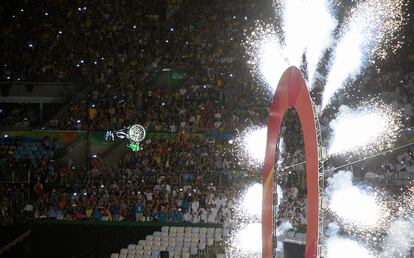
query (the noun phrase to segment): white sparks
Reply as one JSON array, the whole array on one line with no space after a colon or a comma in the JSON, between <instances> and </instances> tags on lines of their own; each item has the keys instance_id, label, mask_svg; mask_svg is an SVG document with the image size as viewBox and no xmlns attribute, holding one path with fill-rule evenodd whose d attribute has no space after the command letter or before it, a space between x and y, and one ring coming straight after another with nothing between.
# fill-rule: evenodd
<instances>
[{"instance_id":1,"label":"white sparks","mask_svg":"<svg viewBox=\"0 0 414 258\"><path fill-rule=\"evenodd\" d=\"M305 7L305 1L299 0L289 0L287 1L283 1L283 26L282 28L284 32L285 38L285 44L284 51L288 59L290 65L295 65L296 67L300 67L302 60L302 56L306 47L306 32L307 26L304 25L308 22L308 18L307 20L308 13L306 9L307 5Z\"/></svg>"},{"instance_id":2,"label":"white sparks","mask_svg":"<svg viewBox=\"0 0 414 258\"><path fill-rule=\"evenodd\" d=\"M327 246L327 258L347 258L351 257L366 258L374 258L370 251L357 242L357 241L340 237L332 237L328 239L326 244Z\"/></svg>"},{"instance_id":3,"label":"white sparks","mask_svg":"<svg viewBox=\"0 0 414 258\"><path fill-rule=\"evenodd\" d=\"M361 71L361 69L369 63L371 58L376 57L384 58L387 52L386 50L392 47L395 42L394 51L400 47L401 43L397 42L395 38L404 23L404 18L403 5L401 0L393 1L371 0L360 2L352 12L340 34L342 35L334 51L333 58L327 79L327 81L323 95L322 109L329 105L334 94L343 87L348 79L354 79Z\"/></svg>"},{"instance_id":4,"label":"white sparks","mask_svg":"<svg viewBox=\"0 0 414 258\"><path fill-rule=\"evenodd\" d=\"M262 184L256 183L251 186L248 189L243 197L242 202L242 206L243 210L247 213L248 216L256 217L257 219L261 219L262 209Z\"/></svg>"},{"instance_id":5,"label":"white sparks","mask_svg":"<svg viewBox=\"0 0 414 258\"><path fill-rule=\"evenodd\" d=\"M363 228L376 227L381 220L381 207L375 197L375 196L359 188L352 183L352 172L340 171L332 177L328 179L328 185L326 192L329 198L329 209L343 221L346 223L354 225Z\"/></svg>"},{"instance_id":6,"label":"white sparks","mask_svg":"<svg viewBox=\"0 0 414 258\"><path fill-rule=\"evenodd\" d=\"M323 0L318 0L316 1L309 1L311 8L314 8L308 12L312 14L306 22L309 28L307 38L306 55L308 78L309 87L313 87L313 82L317 68L317 66L325 51L333 42L333 32L336 27L337 23L336 19L332 15L329 10L329 6L327 2Z\"/></svg>"},{"instance_id":7,"label":"white sparks","mask_svg":"<svg viewBox=\"0 0 414 258\"><path fill-rule=\"evenodd\" d=\"M234 233L229 240L226 250L230 255L230 257L261 257L261 241L262 237L261 235L262 193L263 189L261 183L254 183L247 188L236 203L232 224L234 225ZM292 228L291 222L283 222L276 230L277 235L282 236L287 231ZM277 195L277 206L279 205L281 200L283 197L283 191L280 185L276 185ZM284 245L280 242L278 248L280 248Z\"/></svg>"},{"instance_id":8,"label":"white sparks","mask_svg":"<svg viewBox=\"0 0 414 258\"><path fill-rule=\"evenodd\" d=\"M300 67L302 62L302 55L306 52L307 67L309 78L309 83L312 83L319 62L325 50L330 46L333 41L333 32L337 24L336 20L331 13L329 3L325 0L317 0L313 1L301 0L290 0L288 1L283 1L283 29L285 36L285 44L284 51L288 59L290 64Z\"/></svg>"},{"instance_id":9,"label":"white sparks","mask_svg":"<svg viewBox=\"0 0 414 258\"><path fill-rule=\"evenodd\" d=\"M249 64L251 65L252 73L269 87L271 94L274 94L281 76L285 69L289 66L282 53L282 48L276 32L269 26L265 28L258 26L256 30L252 33L250 37L246 42L247 53L249 56Z\"/></svg>"},{"instance_id":10,"label":"white sparks","mask_svg":"<svg viewBox=\"0 0 414 258\"><path fill-rule=\"evenodd\" d=\"M392 223L388 231L387 236L385 239L383 247L383 253L378 257L383 258L401 258L408 257L410 248L414 245L414 225L408 221L397 221Z\"/></svg>"},{"instance_id":11,"label":"white sparks","mask_svg":"<svg viewBox=\"0 0 414 258\"><path fill-rule=\"evenodd\" d=\"M367 106L355 109L352 109L347 106L340 106L338 116L330 122L330 127L332 130L332 134L328 150L328 154L332 155L351 152L368 152L372 149L379 149L392 146L400 127L399 115L391 111L391 108L378 104L369 105Z\"/></svg>"},{"instance_id":12,"label":"white sparks","mask_svg":"<svg viewBox=\"0 0 414 258\"><path fill-rule=\"evenodd\" d=\"M234 240L233 246L237 247L236 251L234 251L234 257L257 257L257 258L261 257L262 249L262 223L252 223L246 225L237 232L236 231L236 236Z\"/></svg>"},{"instance_id":13,"label":"white sparks","mask_svg":"<svg viewBox=\"0 0 414 258\"><path fill-rule=\"evenodd\" d=\"M267 136L267 127L257 127L248 129L241 135L239 140L237 140L243 149L244 153L248 155L248 158L251 164L263 164L264 160L266 148Z\"/></svg>"},{"instance_id":14,"label":"white sparks","mask_svg":"<svg viewBox=\"0 0 414 258\"><path fill-rule=\"evenodd\" d=\"M281 223L280 226L277 227L276 232L276 236L278 237L284 235L288 230L292 229L292 225L289 221L285 221Z\"/></svg>"}]
</instances>

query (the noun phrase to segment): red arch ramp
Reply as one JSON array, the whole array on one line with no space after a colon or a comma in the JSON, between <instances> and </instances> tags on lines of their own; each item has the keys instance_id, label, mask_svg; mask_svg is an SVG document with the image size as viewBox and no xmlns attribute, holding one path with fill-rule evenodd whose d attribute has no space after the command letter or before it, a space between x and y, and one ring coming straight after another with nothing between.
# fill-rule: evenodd
<instances>
[{"instance_id":1,"label":"red arch ramp","mask_svg":"<svg viewBox=\"0 0 414 258\"><path fill-rule=\"evenodd\" d=\"M310 258L317 257L318 253L318 167L318 147L316 130L311 98L302 75L298 68L292 66L285 71L280 80L272 102L268 122L266 153L263 170L263 193L262 216L262 256L265 258L273 258L272 232L273 228L272 221L274 177L275 170L276 148L282 120L286 111L291 107L295 108L298 113L303 133L305 149L306 165L307 201L307 225L305 255L306 258Z\"/></svg>"}]
</instances>

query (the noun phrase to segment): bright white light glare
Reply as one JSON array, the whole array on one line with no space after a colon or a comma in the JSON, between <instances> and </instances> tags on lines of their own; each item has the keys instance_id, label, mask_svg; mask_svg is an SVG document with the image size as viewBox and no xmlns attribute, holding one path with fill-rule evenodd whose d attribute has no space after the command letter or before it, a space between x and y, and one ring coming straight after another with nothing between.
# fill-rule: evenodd
<instances>
[{"instance_id":1,"label":"bright white light glare","mask_svg":"<svg viewBox=\"0 0 414 258\"><path fill-rule=\"evenodd\" d=\"M306 1L298 0L289 0L287 1L282 1L283 9L283 24L282 29L284 33L285 37L285 43L284 52L285 52L290 65L295 65L296 67L300 67L302 60L302 56L304 52L306 45L306 28L305 24L309 21L306 18L308 13L304 5Z\"/></svg>"},{"instance_id":2,"label":"bright white light glare","mask_svg":"<svg viewBox=\"0 0 414 258\"><path fill-rule=\"evenodd\" d=\"M259 25L246 41L245 44L249 58L249 64L251 65L252 73L269 87L271 94L274 94L281 76L285 69L289 66L282 53L282 49L279 38L273 28L269 26L265 27Z\"/></svg>"},{"instance_id":3,"label":"bright white light glare","mask_svg":"<svg viewBox=\"0 0 414 258\"><path fill-rule=\"evenodd\" d=\"M292 229L292 225L289 221L285 221L280 224L281 225L277 227L276 231L276 235L277 237L281 236L287 232L288 230Z\"/></svg>"},{"instance_id":4,"label":"bright white light glare","mask_svg":"<svg viewBox=\"0 0 414 258\"><path fill-rule=\"evenodd\" d=\"M343 28L340 32L341 36L334 51L322 101L322 108L326 107L330 102L334 94L345 85L347 79L353 79L358 75L363 67L369 63L374 63L373 58L378 58L385 59L391 53L395 53L402 45L398 38L404 38L398 33L406 21L404 0L370 0L368 1L361 1L352 11Z\"/></svg>"},{"instance_id":5,"label":"bright white light glare","mask_svg":"<svg viewBox=\"0 0 414 258\"><path fill-rule=\"evenodd\" d=\"M330 7L326 0L317 0L315 1L307 1L308 7L313 9L307 11L310 15L309 19L305 21L308 28L307 33L307 38L306 55L308 78L309 86L313 88L314 79L318 64L327 48L332 44L333 40L333 33L337 25L337 21L336 20L330 11Z\"/></svg>"},{"instance_id":6,"label":"bright white light glare","mask_svg":"<svg viewBox=\"0 0 414 258\"><path fill-rule=\"evenodd\" d=\"M284 161L284 157L283 155L285 151L285 144L284 139L285 138L281 137L279 139L278 149L277 160L277 164L278 166L282 166L282 165Z\"/></svg>"},{"instance_id":7,"label":"bright white light glare","mask_svg":"<svg viewBox=\"0 0 414 258\"><path fill-rule=\"evenodd\" d=\"M383 258L402 258L409 257L409 253L410 249L414 244L414 225L408 221L397 221L392 223L389 229L388 228L387 236L384 241L383 250L382 254L378 257Z\"/></svg>"},{"instance_id":8,"label":"bright white light glare","mask_svg":"<svg viewBox=\"0 0 414 258\"><path fill-rule=\"evenodd\" d=\"M233 227L235 233L231 235L226 252L229 253L229 257L261 257L261 240L262 238L261 233L262 193L263 189L261 183L256 183L249 186L241 196L241 197L236 203L232 220ZM277 229L277 235L281 236L293 226L288 222L283 222ZM280 201L283 197L283 191L279 184L276 187L278 196L277 207L280 203Z\"/></svg>"},{"instance_id":9,"label":"bright white light glare","mask_svg":"<svg viewBox=\"0 0 414 258\"><path fill-rule=\"evenodd\" d=\"M352 23L352 25L344 35L337 46L334 53L334 57L327 79L327 83L323 92L322 107L323 108L330 103L332 97L339 89L343 87L347 79L359 73L362 66L363 58L363 54L362 49L366 40L364 37L362 29L360 24Z\"/></svg>"},{"instance_id":10,"label":"bright white light glare","mask_svg":"<svg viewBox=\"0 0 414 258\"><path fill-rule=\"evenodd\" d=\"M277 85L283 72L288 66L283 60L284 60L282 56L280 47L275 39L272 38L267 41L261 43L263 44L261 48L259 69L263 77L267 83L271 88L272 92L276 92Z\"/></svg>"},{"instance_id":11,"label":"bright white light glare","mask_svg":"<svg viewBox=\"0 0 414 258\"><path fill-rule=\"evenodd\" d=\"M355 240L347 239L339 237L328 238L326 242L327 250L327 258L348 258L352 257L365 258L374 258L370 251L356 241Z\"/></svg>"},{"instance_id":12,"label":"bright white light glare","mask_svg":"<svg viewBox=\"0 0 414 258\"><path fill-rule=\"evenodd\" d=\"M331 139L329 144L328 153L331 155L350 152L362 151L367 152L371 149L388 147L393 144L400 127L399 116L392 112L391 108L377 104L356 109L352 109L344 105L340 107L338 116L330 122L330 127L332 131Z\"/></svg>"},{"instance_id":13,"label":"bright white light glare","mask_svg":"<svg viewBox=\"0 0 414 258\"><path fill-rule=\"evenodd\" d=\"M284 52L288 59L290 64L299 67L301 66L303 53L306 52L308 76L309 83L312 83L317 66L325 50L330 46L333 41L333 32L336 26L337 22L331 13L329 3L325 0L315 0L311 1L305 0L286 0L282 2L283 8L283 24L282 28L285 35L285 43Z\"/></svg>"},{"instance_id":14,"label":"bright white light glare","mask_svg":"<svg viewBox=\"0 0 414 258\"><path fill-rule=\"evenodd\" d=\"M246 219L251 221L260 222L261 221L262 207L262 202L263 188L261 183L255 183L250 186L247 189L242 195L237 208L236 207L236 212L235 216L240 218ZM277 193L277 206L279 205L283 197L283 191L280 185L276 185Z\"/></svg>"},{"instance_id":15,"label":"bright white light glare","mask_svg":"<svg viewBox=\"0 0 414 258\"><path fill-rule=\"evenodd\" d=\"M249 156L253 163L263 163L264 161L265 153L266 149L267 133L267 127L257 127L252 129L248 129L242 136L242 142L244 150Z\"/></svg>"},{"instance_id":16,"label":"bright white light glare","mask_svg":"<svg viewBox=\"0 0 414 258\"><path fill-rule=\"evenodd\" d=\"M354 185L352 181L352 172L346 171L340 171L332 177L328 179L328 186L326 190L329 200L329 209L337 215L340 219L346 223L352 224L359 227L366 228L375 226L380 222L381 216L381 207L373 194L367 192ZM352 257L358 257L357 255Z\"/></svg>"},{"instance_id":17,"label":"bright white light glare","mask_svg":"<svg viewBox=\"0 0 414 258\"><path fill-rule=\"evenodd\" d=\"M236 251L241 255L236 257L261 257L262 245L262 223L251 223L240 229L236 234L235 242L234 246L236 246L238 250Z\"/></svg>"},{"instance_id":18,"label":"bright white light glare","mask_svg":"<svg viewBox=\"0 0 414 258\"><path fill-rule=\"evenodd\" d=\"M277 206L279 206L281 202L281 201L283 198L283 191L280 185L277 185Z\"/></svg>"},{"instance_id":19,"label":"bright white light glare","mask_svg":"<svg viewBox=\"0 0 414 258\"><path fill-rule=\"evenodd\" d=\"M243 209L247 212L247 215L256 217L260 219L261 219L262 209L262 184L258 183L255 183L248 188L245 194L242 199L242 205Z\"/></svg>"}]
</instances>

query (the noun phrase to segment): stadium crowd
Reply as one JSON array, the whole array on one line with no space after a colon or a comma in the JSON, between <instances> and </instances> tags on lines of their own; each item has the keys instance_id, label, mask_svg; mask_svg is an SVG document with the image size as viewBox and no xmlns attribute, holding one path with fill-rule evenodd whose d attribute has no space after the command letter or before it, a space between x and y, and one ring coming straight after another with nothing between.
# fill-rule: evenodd
<instances>
[{"instance_id":1,"label":"stadium crowd","mask_svg":"<svg viewBox=\"0 0 414 258\"><path fill-rule=\"evenodd\" d=\"M95 183L90 183L78 186L70 192L63 188L53 188L47 193L42 190L38 190L33 212L35 218L45 218L63 220L85 220L108 221L137 221L160 222L223 223L231 218L231 201L229 193L220 192L213 186L209 186L200 188L185 184L181 188L173 187L164 179L160 179L158 183L151 189L143 183L139 181L139 177L128 177L130 178L102 179Z\"/></svg>"},{"instance_id":2,"label":"stadium crowd","mask_svg":"<svg viewBox=\"0 0 414 258\"><path fill-rule=\"evenodd\" d=\"M230 122L226 125L229 129L246 123L242 119L245 113L254 118L259 109L261 114L265 113L264 105L249 105L257 99L248 92L255 87L246 66L241 58L243 49L239 44L244 34L244 27L252 21L254 17L247 17L248 13L258 13L258 3L227 3L223 6L208 4L202 1L191 7L191 15L187 14L185 4L169 21L168 27L162 18L160 9L168 8L157 2L151 3L150 7L160 7L146 9L146 4L140 0L132 6L123 1L116 5L91 3L79 6L73 3L51 4L39 5L35 8L28 6L20 10L14 6L5 6L2 11L13 18L6 26L8 33L4 34L5 42L15 42L25 50L14 54L10 45L3 46L11 56L6 56L3 68L4 77L8 80L72 80L76 77L84 77L91 82L90 90L78 100L69 105L66 112L49 124L54 128L77 129L95 129L119 128L134 118L145 119L149 127L162 126L164 131L168 131L184 124L194 124L195 118L187 114L175 118L167 117L147 116L143 118L141 114L162 110L174 115L177 109L186 109L188 113L195 111L203 117L200 123L191 130L225 127L224 114L220 120L215 115L224 109L228 111ZM163 89L152 89L148 82L164 66L190 66L195 68L195 74L185 87L172 93ZM138 90L146 89L146 101L154 91L160 99L169 99L172 94L184 95L187 99L178 103L149 103L143 107L137 104ZM36 33L24 22L29 20L39 22ZM66 13L66 23L62 24L55 14L57 11ZM35 60L35 64L18 65L18 60L30 60ZM49 55L41 55L47 47ZM72 63L63 61L69 56ZM211 36L221 33L223 37ZM154 11L157 15L149 15ZM67 53L68 47L72 53Z\"/></svg>"},{"instance_id":3,"label":"stadium crowd","mask_svg":"<svg viewBox=\"0 0 414 258\"><path fill-rule=\"evenodd\" d=\"M217 176L228 173L232 169L236 167L235 162L230 153L225 150L229 145L226 140L208 139L199 139L188 139L148 141L142 145L142 151L137 152L129 151L119 160L120 173L143 175L147 177L157 175L166 175L170 177L176 177L180 175L186 175L187 178L192 181L196 180L198 176L209 175Z\"/></svg>"},{"instance_id":4,"label":"stadium crowd","mask_svg":"<svg viewBox=\"0 0 414 258\"><path fill-rule=\"evenodd\" d=\"M146 221L159 221L158 213L162 214L161 221L210 222L208 223L228 221L231 217L233 190L218 189L215 184L204 185L203 176L217 177L230 171L230 157L223 154L226 142L212 139L202 139L148 140L144 143L140 152L127 151L120 161L116 170L112 171L98 158L91 158L87 164L66 160L55 160L59 153L61 147L56 141L45 138L42 142L28 143L21 139L11 137L1 142L0 151L0 162L1 168L0 179L8 189L2 190L2 217L7 221L7 216L19 214L23 206L19 208L10 201L12 197L11 193L16 184L20 184L31 187L25 194L32 194L32 203L27 207L32 207L34 218L57 217L61 219L81 219L73 214L80 212L84 215L83 219L91 219L86 214L86 210L90 209L103 216L95 219L110 219L102 215L105 211L117 215L113 220L131 220L133 215L137 221L143 220L142 215L132 214L139 202ZM122 214L113 210L114 203L123 207ZM196 198L200 208L187 206ZM59 203L62 199L65 203L64 209ZM49 216L56 213L64 216ZM56 200L56 193L60 196Z\"/></svg>"}]
</instances>

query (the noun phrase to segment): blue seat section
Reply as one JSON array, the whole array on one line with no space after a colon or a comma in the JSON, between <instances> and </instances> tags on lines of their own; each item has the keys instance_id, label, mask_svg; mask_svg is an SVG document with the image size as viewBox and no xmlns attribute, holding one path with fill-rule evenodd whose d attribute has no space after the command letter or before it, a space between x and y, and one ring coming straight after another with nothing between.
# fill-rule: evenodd
<instances>
[{"instance_id":1,"label":"blue seat section","mask_svg":"<svg viewBox=\"0 0 414 258\"><path fill-rule=\"evenodd\" d=\"M42 143L41 139L30 138L26 137L19 138L21 144L16 147L14 146L12 147L14 152L14 156L16 160L20 160L25 158L27 157L32 162L33 166L37 166L37 161L44 155L48 156L49 158L53 158L54 154L54 151L48 150L45 149ZM8 140L3 138L0 141L4 140ZM7 139L10 140L10 138Z\"/></svg>"}]
</instances>

